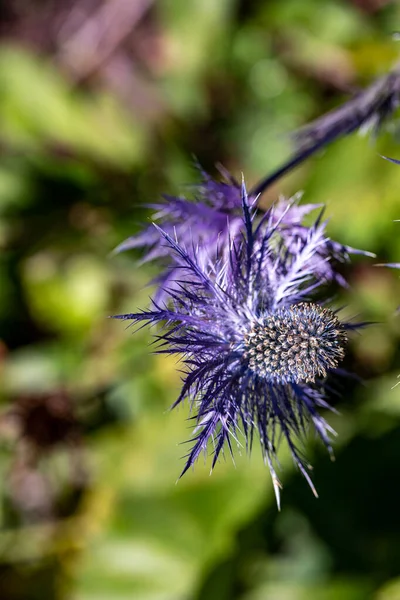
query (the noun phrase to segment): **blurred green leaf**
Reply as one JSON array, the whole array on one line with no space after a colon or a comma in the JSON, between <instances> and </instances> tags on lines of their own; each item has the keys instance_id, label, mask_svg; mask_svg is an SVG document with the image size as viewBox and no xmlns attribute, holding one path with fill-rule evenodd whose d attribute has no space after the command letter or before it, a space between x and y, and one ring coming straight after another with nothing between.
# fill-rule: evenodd
<instances>
[{"instance_id":1,"label":"blurred green leaf","mask_svg":"<svg viewBox=\"0 0 400 600\"><path fill-rule=\"evenodd\" d=\"M44 150L48 144L62 145L69 151L91 156L96 160L118 165L125 168L141 160L145 144L145 132L141 123L128 117L112 97L104 95L86 96L71 88L56 69L47 61L23 51L19 48L2 46L0 52L0 109L2 129L2 139L13 146L35 152Z\"/></svg>"}]
</instances>

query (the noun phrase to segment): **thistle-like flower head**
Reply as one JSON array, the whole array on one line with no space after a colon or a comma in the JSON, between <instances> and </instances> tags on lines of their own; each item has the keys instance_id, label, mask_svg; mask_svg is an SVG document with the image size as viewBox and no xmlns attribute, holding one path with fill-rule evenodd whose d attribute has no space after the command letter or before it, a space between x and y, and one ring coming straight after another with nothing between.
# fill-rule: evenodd
<instances>
[{"instance_id":1,"label":"thistle-like flower head","mask_svg":"<svg viewBox=\"0 0 400 600\"><path fill-rule=\"evenodd\" d=\"M336 369L345 355L348 333L356 325L342 322L336 312L313 300L314 292L325 280L320 274L327 271L330 258L327 251L330 242L325 235L325 225L320 216L312 226L299 230L296 222L289 236L287 212L272 208L256 222L243 184L241 191L241 238L229 239L228 248L205 261L205 252L198 261L193 245L187 248L166 232L156 228L166 248L174 254L179 275L173 290L168 291L171 301L163 305L155 302L151 310L118 316L118 318L151 325L159 322L162 326L156 337L160 345L160 352L181 355L184 366L183 387L174 407L186 398L191 402L195 429L183 473L194 463L201 453L211 447L213 452L212 467L226 447L233 455L233 447L244 439L247 447L251 447L254 435L258 434L263 454L271 472L278 504L280 483L275 470L277 444L280 437L285 439L296 463L314 491L306 463L298 444L311 422L322 440L330 450L330 427L317 409L329 408L325 395L325 379L329 372Z\"/></svg>"},{"instance_id":2,"label":"thistle-like flower head","mask_svg":"<svg viewBox=\"0 0 400 600\"><path fill-rule=\"evenodd\" d=\"M314 383L318 377L326 377L328 370L337 367L344 357L347 338L345 331L337 317L331 310L319 306L313 303L300 303L287 308L278 309L271 315L266 316L262 324L256 323L245 337L245 354L249 361L249 368L256 373L280 384L295 383Z\"/></svg>"}]
</instances>

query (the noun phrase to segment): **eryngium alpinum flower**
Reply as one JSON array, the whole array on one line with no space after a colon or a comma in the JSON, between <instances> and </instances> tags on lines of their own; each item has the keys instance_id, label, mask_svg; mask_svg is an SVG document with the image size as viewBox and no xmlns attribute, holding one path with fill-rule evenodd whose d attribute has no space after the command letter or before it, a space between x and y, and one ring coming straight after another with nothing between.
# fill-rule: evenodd
<instances>
[{"instance_id":1,"label":"eryngium alpinum flower","mask_svg":"<svg viewBox=\"0 0 400 600\"><path fill-rule=\"evenodd\" d=\"M227 258L204 261L201 265L194 257L193 247L190 252L166 233L157 228L166 246L176 255L181 275L178 287L170 291L172 302L161 306L155 302L151 310L116 317L150 325L162 323L156 338L160 345L159 352L181 355L184 366L183 385L174 407L188 397L194 414L195 427L182 475L210 445L213 453L212 468L225 447L232 455L234 446L244 439L249 450L252 445L254 434L258 434L265 460L270 469L278 504L280 483L275 470L276 450L280 437L285 438L295 462L315 493L306 462L298 446L310 423L329 450L331 429L317 409L330 407L325 398L325 379L328 373L336 369L345 355L348 331L357 325L341 322L335 311L311 300L316 289L325 281L321 274L330 258L321 250L329 244L324 232L325 226L320 217L308 230L307 235L297 235L295 230L289 245L281 230L284 214L277 220L272 207L255 226L253 210L249 207L244 185L242 191L242 241L231 241Z\"/></svg>"},{"instance_id":2,"label":"eryngium alpinum flower","mask_svg":"<svg viewBox=\"0 0 400 600\"><path fill-rule=\"evenodd\" d=\"M242 200L241 187L232 176L221 168L222 181L215 180L198 166L201 177L200 183L194 186L194 201L185 197L164 196L164 202L150 205L155 211L153 218L167 235L178 240L195 261L201 264L208 260L216 260L219 252L223 259L229 259L229 241L234 242L240 239L243 222L242 215ZM156 261L163 267L159 276L154 281L158 286L154 299L157 303L163 301L168 297L165 290L176 288L175 282L180 279L181 271L176 257L171 256L170 249L155 226L151 224L138 234L127 239L118 246L115 251L120 252L136 248L144 250L142 262ZM271 225L279 221L279 232L288 249L295 251L301 237L306 240L310 229L302 224L303 218L321 205L306 204L297 205L303 194L298 193L290 201L281 197L269 217ZM319 247L315 254L316 274L320 268L319 275L328 280L334 280L341 285L346 285L345 279L335 270L334 262L346 262L350 254L359 253L368 254L326 239ZM251 203L256 202L253 196Z\"/></svg>"}]
</instances>

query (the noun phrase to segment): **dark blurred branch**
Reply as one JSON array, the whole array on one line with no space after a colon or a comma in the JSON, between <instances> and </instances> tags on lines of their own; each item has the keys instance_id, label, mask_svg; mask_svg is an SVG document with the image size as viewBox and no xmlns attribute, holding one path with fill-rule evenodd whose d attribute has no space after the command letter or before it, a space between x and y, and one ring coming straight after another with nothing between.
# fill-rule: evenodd
<instances>
[{"instance_id":1,"label":"dark blurred branch","mask_svg":"<svg viewBox=\"0 0 400 600\"><path fill-rule=\"evenodd\" d=\"M281 167L260 182L249 193L256 196L262 193L278 179L301 163L321 148L341 137L349 134L359 129L373 129L376 133L382 124L393 114L400 102L400 62L391 72L375 81L372 85L338 108L317 119L297 132L293 136L298 148L297 152Z\"/></svg>"}]
</instances>

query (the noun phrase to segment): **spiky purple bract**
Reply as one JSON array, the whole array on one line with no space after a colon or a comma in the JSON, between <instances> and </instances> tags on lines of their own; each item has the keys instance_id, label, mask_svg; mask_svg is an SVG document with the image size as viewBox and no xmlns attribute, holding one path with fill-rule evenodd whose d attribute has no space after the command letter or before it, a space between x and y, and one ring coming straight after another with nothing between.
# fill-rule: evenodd
<instances>
[{"instance_id":1,"label":"spiky purple bract","mask_svg":"<svg viewBox=\"0 0 400 600\"><path fill-rule=\"evenodd\" d=\"M240 185L221 168L225 181L217 181L213 179L199 167L201 182L193 187L194 195L194 201L187 198L164 195L164 202L150 205L156 211L151 219L159 223L165 233L174 239L179 239L180 244L186 247L188 252L196 255L198 261L203 262L210 257L215 257L218 247L222 248L228 244L228 237L235 238L239 233L241 225L241 196ZM156 260L163 263L165 268L153 282L159 285L154 300L163 301L166 297L164 290L166 286L174 287L174 281L179 278L179 270L171 259L170 249L155 227L151 224L137 235L129 238L117 247L115 251L120 252L136 248L144 250L143 263Z\"/></svg>"},{"instance_id":2,"label":"spiky purple bract","mask_svg":"<svg viewBox=\"0 0 400 600\"><path fill-rule=\"evenodd\" d=\"M153 220L157 222L164 232L179 243L200 265L216 259L219 252L224 260L229 258L229 244L240 238L242 226L242 206L241 187L234 178L221 168L224 181L217 181L212 178L199 167L202 180L194 189L195 201L182 197L164 195L164 203L150 205L156 211L153 215ZM165 267L154 281L159 286L153 299L157 302L165 301L168 296L165 292L165 288L176 289L174 282L180 279L179 258L171 256L170 247L152 224L140 233L127 239L116 248L116 253L136 248L144 250L143 262L157 261ZM302 224L303 218L321 205L312 204L298 205L302 195L298 193L291 199L280 198L270 216L271 226L279 221L281 236L290 251L296 252L296 247L300 240L305 241L310 229ZM345 281L335 268L334 261L348 261L349 255L360 251L325 239L324 244L317 251L314 258L316 268L321 278L335 280L341 285L345 285ZM248 205L255 206L257 198L251 197Z\"/></svg>"},{"instance_id":3,"label":"spiky purple bract","mask_svg":"<svg viewBox=\"0 0 400 600\"><path fill-rule=\"evenodd\" d=\"M228 246L213 259L198 260L194 251L177 242L169 233L156 228L170 252L174 253L180 276L173 290L168 290L170 301L162 305L155 302L151 310L117 316L116 318L152 325L158 323L163 325L156 338L160 345L159 352L180 355L185 366L182 389L174 407L188 398L194 413L195 431L182 475L209 446L213 447L212 468L226 446L233 455L233 447L243 435L248 450L252 445L254 433L258 433L264 457L271 473L278 504L280 484L275 468L277 440L282 433L288 445L294 460L315 493L305 460L298 445L310 422L326 446L331 450L329 435L332 431L325 419L318 413L318 408L329 408L325 395L325 375L339 364L344 355L348 331L357 328L354 324L342 323L334 312L312 300L315 291L326 280L320 274L331 273L329 250L331 243L325 236L325 225L320 216L312 226L299 231L297 222L290 231L285 220L291 205L278 216L273 207L255 224L255 211L250 208L244 184L241 189L242 219L241 238L230 239Z\"/></svg>"}]
</instances>

